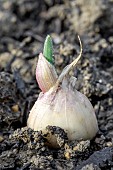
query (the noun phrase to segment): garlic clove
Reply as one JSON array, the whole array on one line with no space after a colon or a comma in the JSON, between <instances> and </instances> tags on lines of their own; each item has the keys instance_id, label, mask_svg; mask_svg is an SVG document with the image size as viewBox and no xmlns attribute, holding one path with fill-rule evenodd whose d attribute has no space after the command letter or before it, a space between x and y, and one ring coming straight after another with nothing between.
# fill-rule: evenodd
<instances>
[{"instance_id":1,"label":"garlic clove","mask_svg":"<svg viewBox=\"0 0 113 170\"><path fill-rule=\"evenodd\" d=\"M56 83L58 77L54 67L51 63L50 65L50 62L47 61L45 57L44 57L42 53L40 53L39 56L39 58L36 69L36 79L38 83L40 88L42 91L43 92L45 93L46 92Z\"/></svg>"}]
</instances>

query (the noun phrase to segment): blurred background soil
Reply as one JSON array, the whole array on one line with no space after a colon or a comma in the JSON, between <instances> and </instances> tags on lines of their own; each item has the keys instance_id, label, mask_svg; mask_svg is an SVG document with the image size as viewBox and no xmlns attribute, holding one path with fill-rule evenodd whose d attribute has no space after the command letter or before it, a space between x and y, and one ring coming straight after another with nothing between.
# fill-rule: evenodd
<instances>
[{"instance_id":1,"label":"blurred background soil","mask_svg":"<svg viewBox=\"0 0 113 170\"><path fill-rule=\"evenodd\" d=\"M86 170L113 169L113 0L52 0L0 0L0 169L54 169L62 170L63 169L79 169ZM80 141L83 143L78 143L75 141L71 143L65 142L65 134L62 129L50 127L59 139L59 135L64 144L58 150L51 149L44 145L44 138L41 132L34 132L26 127L27 118L30 110L39 95L40 90L35 79L35 70L38 58L38 54L42 52L44 40L47 34L50 34L53 40L54 48L55 63L58 74L60 74L62 69L76 58L79 53L80 49L77 35L80 35L83 46L83 54L81 60L75 70L69 74L77 77L76 89L85 94L90 100L94 107L98 121L99 127L99 131L96 137L91 141Z\"/></svg>"}]
</instances>

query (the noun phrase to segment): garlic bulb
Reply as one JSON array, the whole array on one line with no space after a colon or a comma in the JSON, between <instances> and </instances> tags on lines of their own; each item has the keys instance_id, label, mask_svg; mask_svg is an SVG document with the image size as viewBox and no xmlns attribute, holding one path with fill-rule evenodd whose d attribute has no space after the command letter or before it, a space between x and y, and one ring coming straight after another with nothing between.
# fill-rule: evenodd
<instances>
[{"instance_id":1,"label":"garlic bulb","mask_svg":"<svg viewBox=\"0 0 113 170\"><path fill-rule=\"evenodd\" d=\"M79 140L83 139L84 140L88 139L92 139L96 134L98 130L98 126L96 117L94 111L94 110L90 102L86 96L74 89L75 85L75 80L74 78L70 78L68 74L71 69L76 65L81 56L82 52L82 47L80 39L79 39L81 47L80 55L70 64L65 68L64 69L59 77L52 87L47 91L44 93L40 93L40 94L32 109L31 109L27 123L28 127L36 131L41 129L44 133L46 128L49 125L54 126L58 126L64 129L67 134L69 140ZM50 79L49 75L48 77L48 81ZM50 75L52 71L52 69L51 68ZM44 62L43 59L42 62ZM45 71L44 74L46 74Z\"/></svg>"},{"instance_id":2,"label":"garlic bulb","mask_svg":"<svg viewBox=\"0 0 113 170\"><path fill-rule=\"evenodd\" d=\"M29 115L28 122L28 126L36 131L37 130L43 130L49 125L54 126L58 126L64 129L68 136L69 140L92 139L95 135L98 129L97 121L95 115L93 108L86 96L77 91L73 91L73 89L63 85L56 90L58 91L54 91L54 88L52 88L47 92L43 94L41 93L38 99L31 110Z\"/></svg>"}]
</instances>

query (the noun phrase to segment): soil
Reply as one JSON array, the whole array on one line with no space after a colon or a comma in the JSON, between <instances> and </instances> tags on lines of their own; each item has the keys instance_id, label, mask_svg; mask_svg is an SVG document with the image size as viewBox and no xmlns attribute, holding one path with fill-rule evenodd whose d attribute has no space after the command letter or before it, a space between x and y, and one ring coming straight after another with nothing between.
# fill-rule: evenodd
<instances>
[{"instance_id":1,"label":"soil","mask_svg":"<svg viewBox=\"0 0 113 170\"><path fill-rule=\"evenodd\" d=\"M11 169L21 170L48 169L56 169L61 170L65 169L76 170L97 170L104 169L109 170L113 169L113 28L113 1L111 0L92 0L69 0L23 0L19 1L15 0L1 0L0 3L0 170ZM55 133L60 148L54 149L45 144L47 142L45 137L41 131L35 132L27 127L26 124L29 113L40 92L38 85L35 78L35 69L38 58L38 54L42 52L44 40L47 34L50 34L53 40L54 48L55 64L58 74L60 74L62 69L75 58L76 58L80 50L77 35L80 35L83 46L83 55L76 68L70 74L77 77L76 88L87 96L94 107L98 122L99 127L99 131L94 139L85 141L75 141L69 142L66 133L59 127L47 127L49 133Z\"/></svg>"}]
</instances>

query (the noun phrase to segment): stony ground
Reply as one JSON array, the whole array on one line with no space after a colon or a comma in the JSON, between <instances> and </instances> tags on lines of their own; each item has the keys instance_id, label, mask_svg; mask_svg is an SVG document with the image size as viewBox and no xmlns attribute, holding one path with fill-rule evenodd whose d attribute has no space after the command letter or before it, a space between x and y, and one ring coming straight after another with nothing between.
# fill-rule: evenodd
<instances>
[{"instance_id":1,"label":"stony ground","mask_svg":"<svg viewBox=\"0 0 113 170\"><path fill-rule=\"evenodd\" d=\"M1 0L0 3L0 169L14 169L18 170L31 169L56 169L60 170L64 169L81 170L97 170L102 169L111 170L113 167L113 28L113 1L97 0L89 1L91 0L53 0L23 0L19 1L13 0ZM74 59L79 54L79 43L77 37L78 33L81 38L83 46L83 55L76 69L71 74L77 77L77 81L76 88L83 93L89 98L95 109L99 127L99 131L95 138L91 141L76 141L68 142L65 132L58 127L48 127L48 131L54 133L57 137L60 148L58 149L52 149L45 145L46 140L41 132L34 132L26 127L26 124L29 112L37 98L40 91L35 79L35 71L38 55L42 50L44 40L47 34L50 34L53 39L54 46L55 64L59 75L62 69Z\"/></svg>"}]
</instances>

